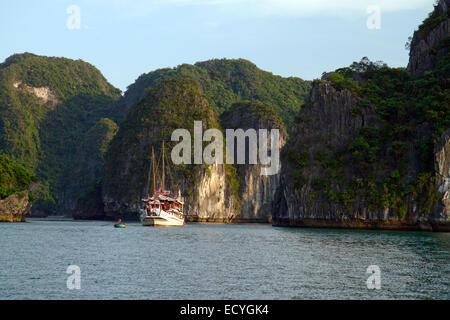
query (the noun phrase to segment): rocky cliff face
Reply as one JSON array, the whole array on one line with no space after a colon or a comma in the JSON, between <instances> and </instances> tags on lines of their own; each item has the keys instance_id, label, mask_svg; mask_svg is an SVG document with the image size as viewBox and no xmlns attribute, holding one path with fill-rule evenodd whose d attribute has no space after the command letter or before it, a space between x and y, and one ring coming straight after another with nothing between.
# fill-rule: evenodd
<instances>
[{"instance_id":1,"label":"rocky cliff face","mask_svg":"<svg viewBox=\"0 0 450 320\"><path fill-rule=\"evenodd\" d=\"M258 69L253 63L245 60L230 60L224 59L201 62L194 65L182 65L173 69L161 69L141 76L128 89L121 101L125 111L148 94L146 89L155 88L170 79L177 78L190 79L199 87L215 117L229 110L234 112L234 118L227 122L219 124L224 130L228 128L256 129L263 128L269 129L280 128L280 149L287 139L285 128L280 118L290 127L295 112L299 110L310 87L310 82L295 77L283 78ZM187 183L183 186L177 185L172 186L189 192L186 209L189 213L188 220L192 221L215 222L271 222L271 203L279 183L279 174L271 176L261 176L261 165L256 165L240 165L210 166L206 168L199 168L194 180L199 183ZM137 211L142 204L129 202L131 198L135 198L140 191L122 201L117 200L123 196L113 195L109 192L104 192L105 209L108 215L123 214ZM263 108L268 114L264 115L253 112L235 112L234 103L243 99L263 101L264 105L260 103L252 105ZM138 165L142 168L147 168L147 164L130 162L130 166ZM98 208L94 203L81 201L92 208ZM247 123L240 123L242 117L248 119ZM121 152L130 152L128 145L126 151L124 146ZM115 172L120 175L124 174L130 177L129 173ZM139 188L145 189L143 181ZM124 184L129 183L121 179ZM159 122L158 127L163 127ZM133 158L133 154L128 155Z\"/></svg>"},{"instance_id":2,"label":"rocky cliff face","mask_svg":"<svg viewBox=\"0 0 450 320\"><path fill-rule=\"evenodd\" d=\"M439 60L444 58L449 55L450 41L450 0L439 0L434 10L414 34L411 44L410 59L408 66L408 70L415 76L419 76L426 71L433 70ZM434 145L434 164L436 179L436 187L441 194L438 205L433 214L432 219L436 229L450 230L450 195L449 191L450 185L450 128L447 131L443 133L440 140Z\"/></svg>"},{"instance_id":3,"label":"rocky cliff face","mask_svg":"<svg viewBox=\"0 0 450 320\"><path fill-rule=\"evenodd\" d=\"M239 200L232 194L229 184L227 180L226 165L210 165L206 170L201 169L196 175L195 181L198 181L194 185L192 193L185 198L186 207L185 208L186 220L192 222L204 222L227 223L237 222L239 218Z\"/></svg>"},{"instance_id":4,"label":"rocky cliff face","mask_svg":"<svg viewBox=\"0 0 450 320\"><path fill-rule=\"evenodd\" d=\"M371 199L371 192L377 192L375 187L364 183L352 161L352 152L347 149L364 128L379 128L380 124L371 108L361 107L360 99L347 90L337 91L326 81L317 81L313 87L310 102L301 113L299 123L294 129L290 141L284 151L284 164L281 177L281 184L274 203L274 224L284 226L386 229L402 229L409 230L418 229L431 230L432 227L427 215L419 210L417 199L412 195L404 195L402 213L392 204L382 208L372 205L377 199ZM405 184L418 174L416 160L419 152L412 143L407 145L407 174L403 179ZM394 167L387 167L380 171L394 170ZM360 188L365 191L359 193L354 191ZM357 106L360 112L353 112Z\"/></svg>"},{"instance_id":5,"label":"rocky cliff face","mask_svg":"<svg viewBox=\"0 0 450 320\"><path fill-rule=\"evenodd\" d=\"M4 199L0 200L0 222L25 222L25 218L30 212L31 207L32 203L29 196L30 192L34 192L38 187L36 183L31 183L29 189L21 192L16 193Z\"/></svg>"},{"instance_id":6,"label":"rocky cliff face","mask_svg":"<svg viewBox=\"0 0 450 320\"><path fill-rule=\"evenodd\" d=\"M448 230L450 223L450 129L448 129L442 136L440 141L435 146L434 159L436 178L436 187L442 196L434 213L432 219L435 224L437 229L446 229L440 226L442 225L446 225Z\"/></svg>"},{"instance_id":7,"label":"rocky cliff face","mask_svg":"<svg viewBox=\"0 0 450 320\"><path fill-rule=\"evenodd\" d=\"M258 164L249 164L248 159L248 152L250 147L248 145L246 156L246 164L237 164L237 153L235 156L235 162L234 166L237 170L239 178L239 194L241 209L236 220L242 222L272 222L271 206L280 181L280 174L268 175L261 175L262 166L260 161ZM261 129L266 129L269 136L272 129L279 129L279 150L285 145L287 138L286 131L281 121L274 111L262 103L256 101L254 102L243 102L234 104L230 109L221 116L221 124L224 129L242 129L246 131L253 128L257 133ZM276 153L268 140L267 147L268 151L272 154Z\"/></svg>"},{"instance_id":8,"label":"rocky cliff face","mask_svg":"<svg viewBox=\"0 0 450 320\"><path fill-rule=\"evenodd\" d=\"M408 72L409 70L414 77L424 73L424 71L433 69L439 59L447 55L448 51L448 45L450 33L450 21L449 16L450 4L450 0L440 0L434 10L414 34L411 43L410 58L408 66Z\"/></svg>"},{"instance_id":9,"label":"rocky cliff face","mask_svg":"<svg viewBox=\"0 0 450 320\"><path fill-rule=\"evenodd\" d=\"M329 189L333 188L340 189L343 185L336 185L336 180L343 177L333 176L334 172L327 170L327 157L334 157L330 151L342 149L349 144L363 126L377 125L374 115L370 110L362 109L360 114L352 114L352 110L359 105L360 99L347 90L337 91L326 81L316 81L311 92L310 101L301 112L299 122L292 132L290 141L284 151L284 162L281 178L281 186L277 193L274 205L274 224L285 226L333 227L346 228L354 227L367 228L374 228L391 225L395 227L401 224L400 220L389 214L389 210L374 211L368 209L364 199L358 199L351 210L342 204L328 201L320 192L325 188ZM347 166L344 171L346 177L353 175L351 167L348 163L340 163L343 167Z\"/></svg>"},{"instance_id":10,"label":"rocky cliff face","mask_svg":"<svg viewBox=\"0 0 450 320\"><path fill-rule=\"evenodd\" d=\"M107 118L102 118L93 127L89 129L84 140L77 153L77 165L74 169L74 175L78 178L73 180L69 186L72 193L76 194L75 190L79 190L80 197L76 201L73 212L74 219L103 219L104 215L102 197L102 182L104 167L104 157L110 142L119 129L115 122Z\"/></svg>"}]
</instances>

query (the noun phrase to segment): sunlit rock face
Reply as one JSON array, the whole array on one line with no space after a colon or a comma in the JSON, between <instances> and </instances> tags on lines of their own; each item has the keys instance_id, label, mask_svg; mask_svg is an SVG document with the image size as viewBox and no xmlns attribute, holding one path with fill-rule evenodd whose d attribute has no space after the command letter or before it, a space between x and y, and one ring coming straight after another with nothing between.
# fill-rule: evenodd
<instances>
[{"instance_id":1,"label":"sunlit rock face","mask_svg":"<svg viewBox=\"0 0 450 320\"><path fill-rule=\"evenodd\" d=\"M422 75L425 71L433 69L439 59L447 55L448 51L448 45L444 45L443 41L447 41L450 34L450 19L438 19L448 14L450 7L450 0L440 0L432 13L430 17L434 19L435 23L425 23L419 30L415 32L411 42L410 54L410 58L408 66L408 70L414 76Z\"/></svg>"},{"instance_id":2,"label":"sunlit rock face","mask_svg":"<svg viewBox=\"0 0 450 320\"><path fill-rule=\"evenodd\" d=\"M29 197L30 192L35 192L38 186L36 183L31 183L29 189L21 192L16 193L4 199L0 200L0 222L24 222L26 217L30 212L32 204Z\"/></svg>"},{"instance_id":3,"label":"sunlit rock face","mask_svg":"<svg viewBox=\"0 0 450 320\"><path fill-rule=\"evenodd\" d=\"M263 165L260 158L255 165L249 163L249 153L251 149L257 149L258 153L263 147L262 143L259 139L252 147L247 140L245 153L246 164L237 164L237 151L234 155L234 166L237 170L239 178L239 189L240 211L236 218L237 221L246 222L271 222L272 218L271 210L273 201L280 182L281 162L279 163L278 170L272 174L267 174L262 170L271 166ZM253 129L257 136L263 129L267 134L267 154L272 156L272 169L275 165L276 157L279 157L280 151L286 143L287 137L286 129L275 112L262 103L257 101L253 102L248 102L237 103L221 116L221 121L223 129L241 129L246 132ZM270 139L275 130L278 130L278 147L271 144Z\"/></svg>"},{"instance_id":4,"label":"sunlit rock face","mask_svg":"<svg viewBox=\"0 0 450 320\"><path fill-rule=\"evenodd\" d=\"M450 128L442 136L440 141L435 146L435 155L434 153L436 180L436 186L438 190L442 195L438 207L433 216L433 221L439 228L439 224L444 224L446 229L450 229ZM444 226L440 227L444 229Z\"/></svg>"}]
</instances>

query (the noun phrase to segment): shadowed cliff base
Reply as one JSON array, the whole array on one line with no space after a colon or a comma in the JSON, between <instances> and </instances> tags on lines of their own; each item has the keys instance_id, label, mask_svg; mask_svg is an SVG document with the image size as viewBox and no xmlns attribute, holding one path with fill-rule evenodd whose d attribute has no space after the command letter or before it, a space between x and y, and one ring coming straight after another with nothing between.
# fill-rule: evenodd
<instances>
[{"instance_id":1,"label":"shadowed cliff base","mask_svg":"<svg viewBox=\"0 0 450 320\"><path fill-rule=\"evenodd\" d=\"M238 218L240 217L232 218L222 217L216 218L202 217L190 215L191 216L186 216L185 220L189 223L206 223L229 224L245 224L250 223L248 224L258 223L267 224L272 223L272 221L271 217L244 218Z\"/></svg>"},{"instance_id":2,"label":"shadowed cliff base","mask_svg":"<svg viewBox=\"0 0 450 320\"><path fill-rule=\"evenodd\" d=\"M427 222L425 223L414 221L396 221L380 220L376 221L372 220L371 221L354 219L352 220L303 219L277 218L273 220L273 227L290 227L313 228L353 229L368 230L381 230L404 231L415 231L438 232L450 232L450 223L431 223Z\"/></svg>"}]
</instances>

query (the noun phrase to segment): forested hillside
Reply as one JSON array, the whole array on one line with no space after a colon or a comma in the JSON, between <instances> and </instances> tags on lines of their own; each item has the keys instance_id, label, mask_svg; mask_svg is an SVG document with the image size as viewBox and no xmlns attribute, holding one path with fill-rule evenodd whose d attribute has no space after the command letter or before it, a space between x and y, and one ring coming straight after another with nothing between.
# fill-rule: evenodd
<instances>
[{"instance_id":1,"label":"forested hillside","mask_svg":"<svg viewBox=\"0 0 450 320\"><path fill-rule=\"evenodd\" d=\"M202 62L198 62L194 65L184 64L174 68L159 69L140 76L135 83L129 86L122 102L128 109L135 102L144 96L145 88L154 87L159 83L169 78L180 77L195 80L201 88L215 112L219 115L234 103L244 100L258 100L275 110L288 128L292 125L296 114L301 108L311 88L311 83L296 77L285 78L260 69L252 62L242 59L233 60L225 59L215 59Z\"/></svg>"},{"instance_id":2,"label":"forested hillside","mask_svg":"<svg viewBox=\"0 0 450 320\"><path fill-rule=\"evenodd\" d=\"M41 208L49 211L68 209L72 207L80 191L69 188L77 178L73 173L78 166L77 154L88 130L102 118L117 120L120 115L116 104L121 92L109 84L99 71L91 65L80 60L76 61L64 58L46 57L26 53L13 55L0 65L0 151L36 175L41 183L47 190L46 201L39 204Z\"/></svg>"}]
</instances>

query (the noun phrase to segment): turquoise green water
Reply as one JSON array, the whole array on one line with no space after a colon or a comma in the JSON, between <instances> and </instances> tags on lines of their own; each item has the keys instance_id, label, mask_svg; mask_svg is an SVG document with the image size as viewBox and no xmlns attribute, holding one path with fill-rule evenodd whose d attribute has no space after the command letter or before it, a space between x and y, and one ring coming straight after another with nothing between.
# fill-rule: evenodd
<instances>
[{"instance_id":1,"label":"turquoise green water","mask_svg":"<svg viewBox=\"0 0 450 320\"><path fill-rule=\"evenodd\" d=\"M36 221L20 224L0 224L0 299L270 299L449 299L450 273L450 234L402 232L275 228L268 225L204 225L194 224L179 228L158 228L144 227L136 223L129 224L126 229L115 229L110 222L61 222ZM369 290L366 285L368 265L379 265L381 272L381 290ZM78 265L81 271L81 290L69 290L65 282L69 276L66 272L68 265Z\"/></svg>"}]
</instances>

